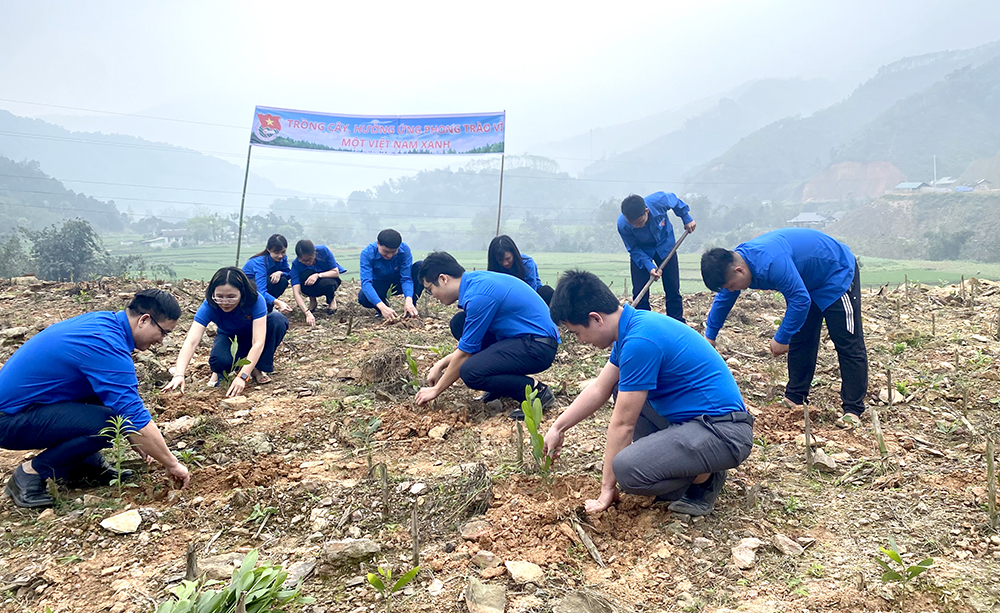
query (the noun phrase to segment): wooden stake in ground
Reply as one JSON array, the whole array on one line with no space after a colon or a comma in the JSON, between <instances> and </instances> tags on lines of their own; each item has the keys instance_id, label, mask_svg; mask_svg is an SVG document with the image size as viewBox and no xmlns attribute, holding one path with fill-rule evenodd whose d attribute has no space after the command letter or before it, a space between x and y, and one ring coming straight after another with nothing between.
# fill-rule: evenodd
<instances>
[{"instance_id":1,"label":"wooden stake in ground","mask_svg":"<svg viewBox=\"0 0 1000 613\"><path fill-rule=\"evenodd\" d=\"M908 276L909 275L904 275L904 294L908 304L910 303L910 302Z\"/></svg>"},{"instance_id":2,"label":"wooden stake in ground","mask_svg":"<svg viewBox=\"0 0 1000 613\"><path fill-rule=\"evenodd\" d=\"M411 522L411 532L413 545L412 558L412 566L414 567L419 566L420 560L419 558L420 546L418 524L418 502L414 500L412 509Z\"/></svg>"},{"instance_id":3,"label":"wooden stake in ground","mask_svg":"<svg viewBox=\"0 0 1000 613\"><path fill-rule=\"evenodd\" d=\"M931 335L932 337L936 335L936 321L935 314L931 313L932 324L932 328Z\"/></svg>"},{"instance_id":4,"label":"wooden stake in ground","mask_svg":"<svg viewBox=\"0 0 1000 613\"><path fill-rule=\"evenodd\" d=\"M996 530L998 526L998 521L996 501L996 491L997 483L995 467L994 445L992 437L987 437L986 442L987 480L988 509L991 528Z\"/></svg>"},{"instance_id":5,"label":"wooden stake in ground","mask_svg":"<svg viewBox=\"0 0 1000 613\"><path fill-rule=\"evenodd\" d=\"M685 230L666 257L657 268L656 270L661 272L665 266L676 253L681 244L690 233L686 230ZM630 306L633 306L643 299L655 280L651 275L649 279L643 288L630 303Z\"/></svg>"},{"instance_id":6,"label":"wooden stake in ground","mask_svg":"<svg viewBox=\"0 0 1000 613\"><path fill-rule=\"evenodd\" d=\"M961 275L960 288L960 295L962 304L965 305L966 300L965 291L965 286L964 281L965 283L964 275Z\"/></svg>"},{"instance_id":7,"label":"wooden stake in ground","mask_svg":"<svg viewBox=\"0 0 1000 613\"><path fill-rule=\"evenodd\" d=\"M806 454L807 474L812 472L814 461L812 447L811 422L809 408L809 404L807 400L803 401L804 419L804 431Z\"/></svg>"},{"instance_id":8,"label":"wooden stake in ground","mask_svg":"<svg viewBox=\"0 0 1000 613\"><path fill-rule=\"evenodd\" d=\"M891 409L893 405L893 390L894 390L892 381L891 368L887 366L886 372L887 380L887 400L889 409Z\"/></svg>"},{"instance_id":9,"label":"wooden stake in ground","mask_svg":"<svg viewBox=\"0 0 1000 613\"><path fill-rule=\"evenodd\" d=\"M380 478L382 493L382 500L383 518L387 517L388 509L389 492L387 474L387 467L384 462L380 464Z\"/></svg>"},{"instance_id":10,"label":"wooden stake in ground","mask_svg":"<svg viewBox=\"0 0 1000 613\"><path fill-rule=\"evenodd\" d=\"M524 452L523 429L522 422L518 419L516 422L516 431L517 443L516 447L517 451L517 457L516 459L518 467L522 469L524 468Z\"/></svg>"},{"instance_id":11,"label":"wooden stake in ground","mask_svg":"<svg viewBox=\"0 0 1000 613\"><path fill-rule=\"evenodd\" d=\"M187 547L185 580L192 581L196 580L198 576L198 569L197 562L196 547L194 542L189 542Z\"/></svg>"},{"instance_id":12,"label":"wooden stake in ground","mask_svg":"<svg viewBox=\"0 0 1000 613\"><path fill-rule=\"evenodd\" d=\"M888 452L881 426L878 410L875 408L870 408L874 431L879 447L880 454L882 462L883 470L887 469L888 465Z\"/></svg>"}]
</instances>

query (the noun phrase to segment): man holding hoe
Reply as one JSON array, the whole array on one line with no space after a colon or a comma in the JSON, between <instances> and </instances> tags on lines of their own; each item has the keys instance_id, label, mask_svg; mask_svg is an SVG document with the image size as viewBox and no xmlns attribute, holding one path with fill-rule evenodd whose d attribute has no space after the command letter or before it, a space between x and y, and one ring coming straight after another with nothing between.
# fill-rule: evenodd
<instances>
[{"instance_id":1,"label":"man holding hoe","mask_svg":"<svg viewBox=\"0 0 1000 613\"><path fill-rule=\"evenodd\" d=\"M566 271L557 286L550 307L551 319L565 326L578 340L603 349L611 347L611 356L594 383L588 386L555 421L544 437L544 451L556 460L563 444L566 431L593 414L614 395L614 408L608 427L600 496L585 503L587 512L602 512L618 499L620 490L630 494L653 496L659 501L670 501L669 510L694 515L711 514L726 477L726 471L739 465L748 457L752 446L752 416L747 412L735 380L722 358L700 335L685 324L661 314L621 306L613 293L597 276L585 271Z\"/></svg>"}]
</instances>

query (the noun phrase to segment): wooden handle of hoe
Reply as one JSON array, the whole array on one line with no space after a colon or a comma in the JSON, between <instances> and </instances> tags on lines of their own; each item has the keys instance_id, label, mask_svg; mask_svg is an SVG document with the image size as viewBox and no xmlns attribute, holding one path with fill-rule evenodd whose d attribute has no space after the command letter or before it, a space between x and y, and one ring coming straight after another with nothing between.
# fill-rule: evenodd
<instances>
[{"instance_id":1,"label":"wooden handle of hoe","mask_svg":"<svg viewBox=\"0 0 1000 613\"><path fill-rule=\"evenodd\" d=\"M690 233L686 229L666 257L659 265L656 270L661 272L665 266L676 253L681 244ZM630 306L635 306L646 294L655 280L651 275L648 281L638 295L630 302Z\"/></svg>"}]
</instances>

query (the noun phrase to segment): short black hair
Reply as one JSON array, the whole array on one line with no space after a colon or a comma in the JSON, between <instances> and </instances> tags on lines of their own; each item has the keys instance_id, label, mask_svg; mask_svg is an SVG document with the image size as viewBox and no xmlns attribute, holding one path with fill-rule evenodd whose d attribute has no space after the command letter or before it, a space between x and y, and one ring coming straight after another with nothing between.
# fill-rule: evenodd
<instances>
[{"instance_id":1,"label":"short black hair","mask_svg":"<svg viewBox=\"0 0 1000 613\"><path fill-rule=\"evenodd\" d=\"M423 283L425 281L437 287L440 274L448 275L454 278L461 278L465 270L451 254L441 251L436 251L429 254L424 258L419 273L419 282Z\"/></svg>"},{"instance_id":2,"label":"short black hair","mask_svg":"<svg viewBox=\"0 0 1000 613\"><path fill-rule=\"evenodd\" d=\"M377 243L380 245L389 249L396 249L400 247L402 240L400 233L393 229L383 229L377 236Z\"/></svg>"},{"instance_id":3,"label":"short black hair","mask_svg":"<svg viewBox=\"0 0 1000 613\"><path fill-rule=\"evenodd\" d=\"M635 194L631 194L622 201L621 208L622 213L628 221L634 221L644 214L647 208L644 199L640 196Z\"/></svg>"},{"instance_id":4,"label":"short black hair","mask_svg":"<svg viewBox=\"0 0 1000 613\"><path fill-rule=\"evenodd\" d=\"M127 308L133 316L138 315L149 314L157 323L169 320L176 321L181 317L181 309L175 297L169 292L155 288L149 288L136 293Z\"/></svg>"},{"instance_id":5,"label":"short black hair","mask_svg":"<svg viewBox=\"0 0 1000 613\"><path fill-rule=\"evenodd\" d=\"M310 240L306 239L301 239L296 243L295 250L296 256L298 257L315 255L316 251L314 243Z\"/></svg>"},{"instance_id":6,"label":"short black hair","mask_svg":"<svg viewBox=\"0 0 1000 613\"><path fill-rule=\"evenodd\" d=\"M621 307L618 299L602 280L590 271L576 270L567 270L560 278L550 304L550 317L557 325L566 322L576 325L589 326L589 313L594 312L608 315L616 312Z\"/></svg>"},{"instance_id":7,"label":"short black hair","mask_svg":"<svg viewBox=\"0 0 1000 613\"><path fill-rule=\"evenodd\" d=\"M716 247L709 250L702 255L701 260L701 272L703 281L708 288L714 292L718 292L727 281L732 267L734 263L734 252L721 248Z\"/></svg>"},{"instance_id":8,"label":"short black hair","mask_svg":"<svg viewBox=\"0 0 1000 613\"><path fill-rule=\"evenodd\" d=\"M215 290L220 286L229 285L237 289L241 295L239 307L250 313L257 301L258 292L255 285L239 267L225 267L218 270L213 276L206 288L205 295L206 301L215 308L220 308L214 299Z\"/></svg>"}]
</instances>

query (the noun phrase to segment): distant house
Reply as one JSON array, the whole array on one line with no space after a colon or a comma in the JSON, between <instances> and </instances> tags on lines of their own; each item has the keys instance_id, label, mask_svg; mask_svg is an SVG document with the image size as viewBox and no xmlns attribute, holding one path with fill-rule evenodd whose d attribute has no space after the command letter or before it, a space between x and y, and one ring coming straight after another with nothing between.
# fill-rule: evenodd
<instances>
[{"instance_id":1,"label":"distant house","mask_svg":"<svg viewBox=\"0 0 1000 613\"><path fill-rule=\"evenodd\" d=\"M949 188L955 185L958 182L950 176L946 177L943 177L933 182L933 187L945 188Z\"/></svg>"},{"instance_id":2,"label":"distant house","mask_svg":"<svg viewBox=\"0 0 1000 613\"><path fill-rule=\"evenodd\" d=\"M831 220L814 212L803 212L794 218L786 221L791 225L797 227L821 228L826 226Z\"/></svg>"},{"instance_id":3,"label":"distant house","mask_svg":"<svg viewBox=\"0 0 1000 613\"><path fill-rule=\"evenodd\" d=\"M172 229L168 230L162 230L158 238L166 238L169 244L173 244L178 243L189 236L188 230L184 229Z\"/></svg>"},{"instance_id":4,"label":"distant house","mask_svg":"<svg viewBox=\"0 0 1000 613\"><path fill-rule=\"evenodd\" d=\"M168 246L169 242L168 237L160 236L152 239L148 239L141 241L142 245L152 248L162 248Z\"/></svg>"},{"instance_id":5,"label":"distant house","mask_svg":"<svg viewBox=\"0 0 1000 613\"><path fill-rule=\"evenodd\" d=\"M992 189L990 180L985 179L981 179L972 185L974 191L984 191Z\"/></svg>"},{"instance_id":6,"label":"distant house","mask_svg":"<svg viewBox=\"0 0 1000 613\"><path fill-rule=\"evenodd\" d=\"M915 193L928 190L931 186L925 182L901 182L893 188L892 192L899 193Z\"/></svg>"}]
</instances>

